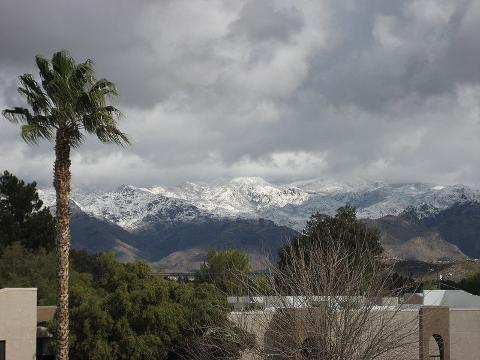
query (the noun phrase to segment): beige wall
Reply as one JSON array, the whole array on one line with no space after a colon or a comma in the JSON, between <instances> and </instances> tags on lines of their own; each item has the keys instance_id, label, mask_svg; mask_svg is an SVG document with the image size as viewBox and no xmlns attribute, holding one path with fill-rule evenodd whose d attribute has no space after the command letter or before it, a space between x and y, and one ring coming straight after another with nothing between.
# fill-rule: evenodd
<instances>
[{"instance_id":1,"label":"beige wall","mask_svg":"<svg viewBox=\"0 0 480 360\"><path fill-rule=\"evenodd\" d=\"M451 360L476 360L480 359L480 309L450 309L450 336L451 356Z\"/></svg>"},{"instance_id":2,"label":"beige wall","mask_svg":"<svg viewBox=\"0 0 480 360\"><path fill-rule=\"evenodd\" d=\"M36 347L36 330L37 308L37 290L33 288L7 288L5 289L0 289L0 340L5 340L6 344L6 360L31 360L35 359Z\"/></svg>"},{"instance_id":3,"label":"beige wall","mask_svg":"<svg viewBox=\"0 0 480 360\"><path fill-rule=\"evenodd\" d=\"M372 324L382 320L387 322L385 328L395 332L397 330L405 336L402 340L405 346L387 353L380 357L379 360L418 360L419 356L419 345L418 347L419 330L418 309L413 309L393 313L387 310L384 315L378 316L372 310ZM297 339L289 338L275 339L275 330L270 334L270 327L275 321L275 312L271 311L247 311L245 312L234 312L230 314L230 319L243 329L255 335L257 342L258 348L243 354L241 360L257 360L264 359L258 354L265 348L271 346L277 350L282 348L282 344L287 344L291 341L302 341L305 339ZM285 318L281 316L280 325L284 334L295 333L295 337L299 336L302 337L298 332L300 330L293 331L285 330L291 326L295 327L302 318L300 314L306 312L306 309L290 309L296 315L290 324ZM308 332L310 329L301 325L300 328ZM312 315L312 311L308 311L308 316ZM272 360L277 357L271 356ZM284 357L278 356L279 359Z\"/></svg>"},{"instance_id":4,"label":"beige wall","mask_svg":"<svg viewBox=\"0 0 480 360\"><path fill-rule=\"evenodd\" d=\"M420 314L419 318L420 324L419 330L420 360L430 360L432 355L442 355L441 351L443 351L443 356L441 360L451 360L450 337L450 312L448 306L424 306L420 308ZM439 345L433 336L440 336L442 340L443 346ZM441 346L444 350L440 350Z\"/></svg>"},{"instance_id":5,"label":"beige wall","mask_svg":"<svg viewBox=\"0 0 480 360\"><path fill-rule=\"evenodd\" d=\"M411 327L411 334L417 341L423 337L420 343L412 344L407 351L406 350L401 358L410 359L419 359L419 346L422 342L426 347L423 352L426 359L430 356L429 346L433 349L436 345L431 335L435 333L441 335L445 341L445 360L480 360L480 309L453 309L441 306L424 306L420 317L416 310L408 311L403 311L396 315L402 324ZM256 311L241 313L232 313L229 317L241 327L255 334L259 344L263 344L266 340L264 336L269 323L272 319L272 313ZM251 354L245 354L243 360L258 359ZM390 360L392 356L387 356L384 358ZM421 320L421 329L419 329L419 320Z\"/></svg>"}]
</instances>

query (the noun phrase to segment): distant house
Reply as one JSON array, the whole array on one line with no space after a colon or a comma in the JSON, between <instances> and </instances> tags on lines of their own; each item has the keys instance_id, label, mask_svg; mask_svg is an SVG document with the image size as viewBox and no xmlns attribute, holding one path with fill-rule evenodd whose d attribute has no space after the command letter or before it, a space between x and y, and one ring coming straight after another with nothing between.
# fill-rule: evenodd
<instances>
[{"instance_id":1,"label":"distant house","mask_svg":"<svg viewBox=\"0 0 480 360\"><path fill-rule=\"evenodd\" d=\"M37 307L37 288L5 288L0 290L0 360L13 360L52 359L47 345L51 336L46 329L41 327L37 328L37 323L51 320L56 307L46 306Z\"/></svg>"}]
</instances>

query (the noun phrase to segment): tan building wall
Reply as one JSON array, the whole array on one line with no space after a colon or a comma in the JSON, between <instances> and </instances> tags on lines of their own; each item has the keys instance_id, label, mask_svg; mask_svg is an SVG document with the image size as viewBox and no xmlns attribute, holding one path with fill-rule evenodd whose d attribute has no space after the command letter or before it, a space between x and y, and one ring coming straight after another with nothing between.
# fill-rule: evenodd
<instances>
[{"instance_id":1,"label":"tan building wall","mask_svg":"<svg viewBox=\"0 0 480 360\"><path fill-rule=\"evenodd\" d=\"M257 349L243 354L241 360L256 360L265 359L259 354L263 348L268 354L283 353L282 348L295 348L291 343L301 343L306 340L311 329L306 326L302 326L303 318L302 313L308 316L312 316L316 311L306 311L306 309L282 309L275 311L257 311L235 312L230 314L230 319L243 329L255 335L258 345ZM372 313L372 325L381 320L389 322L385 329L389 328L389 331L395 331L402 332L402 336L405 346L391 351L378 358L380 360L419 360L419 316L418 309L413 309L392 313L387 310L384 316L379 317ZM277 319L276 315L285 311L292 314L290 321L286 316L280 314L280 320ZM287 357L280 355L270 355L267 359L284 359ZM322 313L318 310L318 317ZM281 329L275 329L278 325ZM311 325L311 318L308 322ZM280 339L278 334L282 334Z\"/></svg>"},{"instance_id":2,"label":"tan building wall","mask_svg":"<svg viewBox=\"0 0 480 360\"><path fill-rule=\"evenodd\" d=\"M439 356L438 360L450 360L450 312L448 306L422 306L419 311L419 332L420 360L431 360L433 356Z\"/></svg>"},{"instance_id":3,"label":"tan building wall","mask_svg":"<svg viewBox=\"0 0 480 360\"><path fill-rule=\"evenodd\" d=\"M8 288L4 289L0 289L0 340L5 340L6 354L6 360L34 360L36 352L36 335L37 313L37 290L33 288Z\"/></svg>"},{"instance_id":4,"label":"tan building wall","mask_svg":"<svg viewBox=\"0 0 480 360\"><path fill-rule=\"evenodd\" d=\"M450 332L451 360L476 360L480 359L480 309L450 309Z\"/></svg>"},{"instance_id":5,"label":"tan building wall","mask_svg":"<svg viewBox=\"0 0 480 360\"><path fill-rule=\"evenodd\" d=\"M401 356L396 355L394 359L431 359L431 355L439 354L439 347L432 335L441 335L443 342L443 360L480 360L480 309L452 309L445 306L423 306L419 310L402 311L396 315L400 326L410 326L412 337L419 340L417 344L413 344L403 351ZM243 313L239 312L230 314L231 320L235 321L242 328L256 335L258 344L270 343L268 331L269 323L274 319L273 312L252 311ZM244 354L243 360L261 359L253 354ZM391 356L387 355L381 360L392 360ZM289 339L280 339L284 342Z\"/></svg>"}]
</instances>

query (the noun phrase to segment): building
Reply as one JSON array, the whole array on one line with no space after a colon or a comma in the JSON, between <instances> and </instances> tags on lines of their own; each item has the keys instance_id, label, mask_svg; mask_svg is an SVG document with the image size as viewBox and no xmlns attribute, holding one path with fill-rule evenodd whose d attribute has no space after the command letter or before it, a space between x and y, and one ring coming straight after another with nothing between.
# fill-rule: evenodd
<instances>
[{"instance_id":1,"label":"building","mask_svg":"<svg viewBox=\"0 0 480 360\"><path fill-rule=\"evenodd\" d=\"M0 360L19 360L48 359L50 355L46 353L48 351L46 345L51 335L46 331L41 328L37 328L38 322L48 321L52 319L55 310L55 306L41 306L37 307L37 288L5 288L0 290ZM37 345L44 349L43 354L37 352Z\"/></svg>"},{"instance_id":2,"label":"building","mask_svg":"<svg viewBox=\"0 0 480 360\"><path fill-rule=\"evenodd\" d=\"M412 345L398 359L443 360L480 360L480 297L472 295L460 290L427 290L420 293L406 295L402 298L383 298L371 301L361 297L336 297L339 314L342 310L342 303L372 303L371 314L395 314L398 331L403 331L408 335ZM229 297L228 302L232 304L235 310L230 315L231 319L245 329L255 334L258 343L265 348L272 348L292 341L304 343L309 341L308 329L301 323L314 317L322 318L322 306L330 302L330 298L325 296L307 297L303 296L279 297ZM37 306L37 290L33 288L8 288L0 290L0 360L40 360L53 359L47 344L51 336L46 328L37 324L53 319L55 307ZM279 315L286 315L292 321L280 324L288 331L302 329L294 339L275 338L275 328L278 324ZM245 353L244 360L258 358ZM281 356L276 355L268 358L281 360ZM392 356L387 356L381 359L390 360ZM308 359L307 355L298 359ZM267 318L267 322L258 321Z\"/></svg>"},{"instance_id":3,"label":"building","mask_svg":"<svg viewBox=\"0 0 480 360\"><path fill-rule=\"evenodd\" d=\"M402 298L391 298L377 299L371 311L371 315L381 312L394 315L398 322L398 331L404 331L410 337L412 344L401 356L396 355L394 359L447 360L480 360L480 297L472 295L461 290L426 290L421 293L409 294ZM258 343L265 349L284 346L287 341L296 341L298 345L308 342L309 329L300 325L309 317L322 316L322 309L314 309L318 304L328 302L328 297L306 297L302 296L288 297L261 297L229 297L228 302L233 305L234 310L231 314L231 319L245 329L255 334ZM275 331L271 331L277 326L283 327L281 334L295 332L295 336L290 339L275 339ZM257 359L255 355L245 354L244 359ZM266 357L273 359L284 359L279 354ZM278 320L284 318L288 313L289 322ZM384 359L392 359L391 355L386 355ZM354 301L365 301L360 297ZM277 321L281 325L274 325ZM289 330L285 331L286 326Z\"/></svg>"},{"instance_id":4,"label":"building","mask_svg":"<svg viewBox=\"0 0 480 360\"><path fill-rule=\"evenodd\" d=\"M37 289L33 288L6 288L0 290L0 360L31 360L35 358L36 350L37 314Z\"/></svg>"}]
</instances>

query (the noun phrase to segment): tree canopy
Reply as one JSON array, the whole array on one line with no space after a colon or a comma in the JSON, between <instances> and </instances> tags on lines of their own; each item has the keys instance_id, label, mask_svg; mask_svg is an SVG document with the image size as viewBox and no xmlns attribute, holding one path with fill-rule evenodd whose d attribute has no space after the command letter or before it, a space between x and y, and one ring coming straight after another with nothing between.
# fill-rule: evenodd
<instances>
[{"instance_id":1,"label":"tree canopy","mask_svg":"<svg viewBox=\"0 0 480 360\"><path fill-rule=\"evenodd\" d=\"M53 248L55 236L55 221L48 208L43 207L43 203L39 198L35 182L30 183L26 183L7 171L0 176L0 248L15 242L19 242L28 249L37 249L41 247L48 249Z\"/></svg>"},{"instance_id":2,"label":"tree canopy","mask_svg":"<svg viewBox=\"0 0 480 360\"><path fill-rule=\"evenodd\" d=\"M97 257L91 273L76 274L72 285L71 302L71 345L70 352L72 359L153 359L176 359L183 355L187 357L187 351L198 338L198 334L213 327L233 327L227 319L228 309L225 298L210 284L188 284L165 280L160 277L152 276L150 268L146 263L138 262L123 264L116 261L111 255L103 254ZM243 346L223 338L216 351L234 352L238 354Z\"/></svg>"},{"instance_id":3,"label":"tree canopy","mask_svg":"<svg viewBox=\"0 0 480 360\"><path fill-rule=\"evenodd\" d=\"M198 281L203 282L207 282L215 285L219 290L228 295L242 295L245 289L243 282L246 278L247 273L250 271L250 263L248 255L237 249L229 249L221 251L210 250L207 255L207 258L197 275Z\"/></svg>"},{"instance_id":4,"label":"tree canopy","mask_svg":"<svg viewBox=\"0 0 480 360\"><path fill-rule=\"evenodd\" d=\"M308 252L313 249L320 248L327 249L333 245L338 246L342 246L352 257L359 256L375 256L380 255L383 251L380 241L380 233L378 229L368 227L365 223L357 219L355 208L347 205L338 209L335 216L331 216L318 213L314 214L307 223L301 234L294 238L279 250L279 264L280 268L284 268L288 267L289 261L289 256L297 251L304 252L305 259L308 259Z\"/></svg>"},{"instance_id":5,"label":"tree canopy","mask_svg":"<svg viewBox=\"0 0 480 360\"><path fill-rule=\"evenodd\" d=\"M19 76L21 85L18 89L19 94L27 100L30 108L15 107L3 111L4 116L11 122L22 124L21 131L22 138L28 143L36 143L41 139L53 140L56 135L56 145L58 146L59 138L66 142L67 147L75 147L81 144L85 137L85 133L96 135L99 140L106 143L128 144L129 140L126 134L120 131L117 126L117 120L120 115L119 110L106 102L107 98L118 94L115 86L109 79L96 79L93 61L89 59L83 62L77 63L66 50L54 53L51 60L38 55L35 59L41 80L41 84L37 82L31 73Z\"/></svg>"},{"instance_id":6,"label":"tree canopy","mask_svg":"<svg viewBox=\"0 0 480 360\"><path fill-rule=\"evenodd\" d=\"M27 249L18 242L12 244L2 248L0 252L0 288L9 287L33 287L37 288L37 303L40 305L55 305L55 298L56 294L55 287L55 254L51 251L47 251L43 248L33 251Z\"/></svg>"},{"instance_id":7,"label":"tree canopy","mask_svg":"<svg viewBox=\"0 0 480 360\"><path fill-rule=\"evenodd\" d=\"M121 264L110 254L90 255L82 251L71 251L71 299L70 303L71 325L70 355L73 360L96 359L197 359L200 353L202 359L219 358L237 359L241 351L252 339L234 326L228 319L229 308L224 295L210 283L195 284L170 281L153 275L148 264L140 262ZM39 305L55 305L55 254L42 249L32 251L26 249L18 242L4 248L0 256L0 287L37 287ZM56 332L56 323L51 323L50 330ZM233 333L237 335L232 338L224 335ZM221 334L211 329L222 329Z\"/></svg>"}]
</instances>

